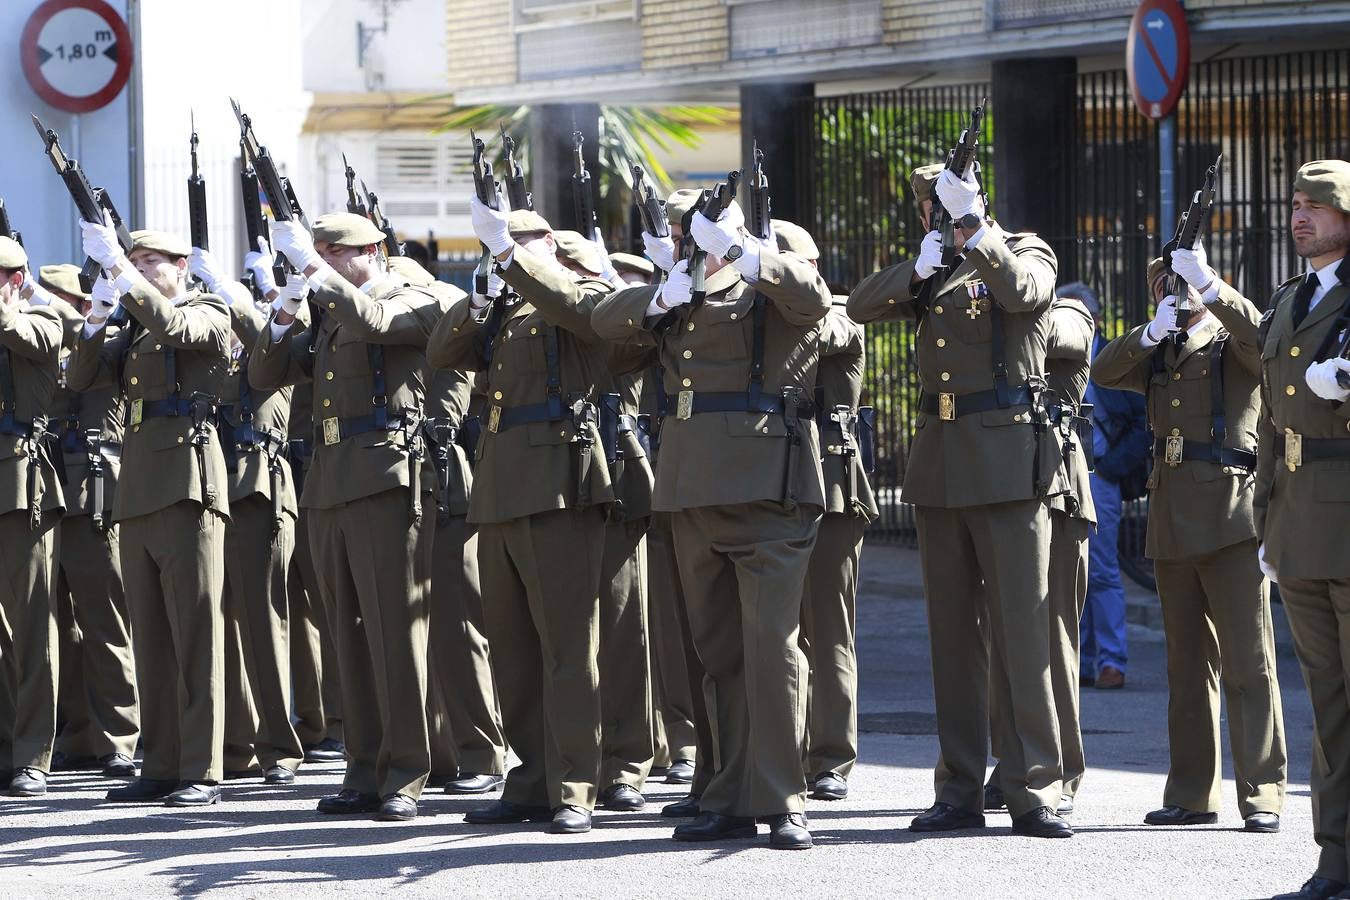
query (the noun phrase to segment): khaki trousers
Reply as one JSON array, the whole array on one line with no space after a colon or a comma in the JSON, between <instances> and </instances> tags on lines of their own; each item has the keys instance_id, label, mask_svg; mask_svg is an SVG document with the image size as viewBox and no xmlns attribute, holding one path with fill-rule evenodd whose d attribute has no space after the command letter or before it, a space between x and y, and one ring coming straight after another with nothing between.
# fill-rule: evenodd
<instances>
[{"instance_id":1,"label":"khaki trousers","mask_svg":"<svg viewBox=\"0 0 1350 900\"><path fill-rule=\"evenodd\" d=\"M324 606L309 546L308 511L301 509L295 528L295 545L287 583L289 614L290 661L296 722L295 729L303 747L313 747L326 738L342 741L341 693L331 624Z\"/></svg>"},{"instance_id":2,"label":"khaki trousers","mask_svg":"<svg viewBox=\"0 0 1350 900\"><path fill-rule=\"evenodd\" d=\"M477 529L458 515L438 522L435 529L428 657L430 674L428 711L431 727L433 770L495 775L504 773L505 747L485 627L479 574Z\"/></svg>"},{"instance_id":3,"label":"khaki trousers","mask_svg":"<svg viewBox=\"0 0 1350 900\"><path fill-rule=\"evenodd\" d=\"M655 754L648 627L646 534L650 520L645 517L636 520L607 522L599 595L599 666L602 718L602 753L601 788L623 783L641 792L652 767Z\"/></svg>"},{"instance_id":4,"label":"khaki trousers","mask_svg":"<svg viewBox=\"0 0 1350 900\"><path fill-rule=\"evenodd\" d=\"M224 713L224 622L223 605L225 519L194 501L184 500L155 512L120 522L120 557L127 598L137 675L144 751L142 778L184 782L220 782L223 773Z\"/></svg>"},{"instance_id":5,"label":"khaki trousers","mask_svg":"<svg viewBox=\"0 0 1350 900\"><path fill-rule=\"evenodd\" d=\"M684 633L680 623L684 603L670 535L668 514L658 513L652 517L647 539L649 606L649 640L651 644L654 704L670 762L682 759L696 759L694 697L701 696L701 690L691 692L685 648Z\"/></svg>"},{"instance_id":6,"label":"khaki trousers","mask_svg":"<svg viewBox=\"0 0 1350 900\"><path fill-rule=\"evenodd\" d=\"M1006 739L1000 739L1000 780L1014 818L1042 806L1055 810L1061 799L1063 771L1059 722L1052 672L1057 649L1052 646L1054 612L1050 598L1051 515L1044 501L1031 500L955 509L917 507L916 516L928 614L940 756L935 771L935 800L972 812L982 811L991 701L1008 723Z\"/></svg>"},{"instance_id":7,"label":"khaki trousers","mask_svg":"<svg viewBox=\"0 0 1350 900\"><path fill-rule=\"evenodd\" d=\"M821 510L813 506L787 510L780 502L762 502L687 509L671 514L672 530L693 641L704 668L703 690L712 726L712 756L700 759L700 769L711 764L712 775L701 795L700 810L738 816L763 816L804 810L806 784L802 764L806 709L807 663L799 648L802 594Z\"/></svg>"},{"instance_id":8,"label":"khaki trousers","mask_svg":"<svg viewBox=\"0 0 1350 900\"><path fill-rule=\"evenodd\" d=\"M431 769L426 716L428 619L434 520L426 515L411 522L408 488L397 488L329 509L309 509L310 544L324 602L332 621L340 671L347 764L343 788L386 798L398 793L418 800ZM429 491L422 499L422 509L434 509L434 498Z\"/></svg>"},{"instance_id":9,"label":"khaki trousers","mask_svg":"<svg viewBox=\"0 0 1350 900\"><path fill-rule=\"evenodd\" d=\"M57 749L72 757L85 756L103 757L115 753L133 756L140 731L134 665L119 555L118 529L115 525L105 533L94 527L91 516L67 516L61 522L58 616L60 639L60 686L59 703L65 724L57 740Z\"/></svg>"},{"instance_id":10,"label":"khaki trousers","mask_svg":"<svg viewBox=\"0 0 1350 900\"><path fill-rule=\"evenodd\" d=\"M223 768L226 773L241 773L256 770L259 762L254 746L258 733L259 721L246 661L245 636L246 623L245 598L236 590L232 590L228 573L229 537L230 524L226 524L227 574L222 603L224 623L224 729Z\"/></svg>"},{"instance_id":11,"label":"khaki trousers","mask_svg":"<svg viewBox=\"0 0 1350 900\"><path fill-rule=\"evenodd\" d=\"M605 536L604 511L594 506L583 510L563 509L480 526L478 552L488 641L494 649L493 665L506 741L522 762L508 773L502 799L519 804L556 808L565 805L594 809L601 766L601 704L598 677L598 595Z\"/></svg>"},{"instance_id":12,"label":"khaki trousers","mask_svg":"<svg viewBox=\"0 0 1350 900\"><path fill-rule=\"evenodd\" d=\"M809 777L831 772L847 778L857 758L857 668L855 646L858 568L867 519L850 514L828 513L822 517L811 557L802 604L801 648L809 663L805 772Z\"/></svg>"},{"instance_id":13,"label":"khaki trousers","mask_svg":"<svg viewBox=\"0 0 1350 900\"><path fill-rule=\"evenodd\" d=\"M59 540L60 511L43 512L37 528L33 526L28 509L0 514L0 631L0 683L5 697L0 698L0 769L34 768L50 773L56 725L58 671L55 587Z\"/></svg>"}]
</instances>

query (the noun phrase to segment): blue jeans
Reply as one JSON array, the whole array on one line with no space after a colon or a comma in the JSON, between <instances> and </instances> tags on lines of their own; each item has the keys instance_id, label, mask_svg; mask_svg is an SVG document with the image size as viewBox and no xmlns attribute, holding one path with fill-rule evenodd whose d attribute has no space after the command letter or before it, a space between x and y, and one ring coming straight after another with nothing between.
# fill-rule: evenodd
<instances>
[{"instance_id":1,"label":"blue jeans","mask_svg":"<svg viewBox=\"0 0 1350 900\"><path fill-rule=\"evenodd\" d=\"M1097 530L1089 536L1089 567L1086 599L1080 622L1080 653L1081 671L1085 677L1095 677L1103 666L1113 666L1124 673L1127 661L1125 596L1120 573L1118 553L1118 535L1122 505L1120 484L1095 475L1090 476L1091 491L1097 515Z\"/></svg>"}]
</instances>

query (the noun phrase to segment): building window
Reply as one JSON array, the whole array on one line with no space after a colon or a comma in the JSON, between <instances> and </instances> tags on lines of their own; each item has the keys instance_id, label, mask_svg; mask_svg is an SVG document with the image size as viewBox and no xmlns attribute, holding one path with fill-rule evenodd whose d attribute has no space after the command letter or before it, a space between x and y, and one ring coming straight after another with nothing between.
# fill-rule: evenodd
<instances>
[{"instance_id":1,"label":"building window","mask_svg":"<svg viewBox=\"0 0 1350 900\"><path fill-rule=\"evenodd\" d=\"M994 28L1001 29L1029 27L1042 25L1131 16L1138 4L1137 0L992 0L992 16Z\"/></svg>"},{"instance_id":2,"label":"building window","mask_svg":"<svg viewBox=\"0 0 1350 900\"><path fill-rule=\"evenodd\" d=\"M730 31L730 54L732 58L746 58L880 44L882 37L882 5L880 0L723 0L729 7Z\"/></svg>"},{"instance_id":3,"label":"building window","mask_svg":"<svg viewBox=\"0 0 1350 900\"><path fill-rule=\"evenodd\" d=\"M467 197L472 193L472 150L467 135L449 134L439 139L383 140L376 145L375 177L384 210L392 219L421 218L435 219L439 216L468 215Z\"/></svg>"},{"instance_id":4,"label":"building window","mask_svg":"<svg viewBox=\"0 0 1350 900\"><path fill-rule=\"evenodd\" d=\"M519 77L522 81L551 79L639 69L642 61L642 42L638 0L513 0L513 25L516 38Z\"/></svg>"}]
</instances>

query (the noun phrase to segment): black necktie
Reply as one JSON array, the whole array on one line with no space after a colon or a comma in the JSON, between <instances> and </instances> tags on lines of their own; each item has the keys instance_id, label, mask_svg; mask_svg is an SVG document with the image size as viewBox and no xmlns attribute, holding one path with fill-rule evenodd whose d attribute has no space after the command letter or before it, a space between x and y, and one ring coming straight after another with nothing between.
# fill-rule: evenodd
<instances>
[{"instance_id":1,"label":"black necktie","mask_svg":"<svg viewBox=\"0 0 1350 900\"><path fill-rule=\"evenodd\" d=\"M1293 301L1293 327L1298 328L1309 312L1310 302L1319 282L1315 274L1309 273L1304 279L1295 293Z\"/></svg>"}]
</instances>

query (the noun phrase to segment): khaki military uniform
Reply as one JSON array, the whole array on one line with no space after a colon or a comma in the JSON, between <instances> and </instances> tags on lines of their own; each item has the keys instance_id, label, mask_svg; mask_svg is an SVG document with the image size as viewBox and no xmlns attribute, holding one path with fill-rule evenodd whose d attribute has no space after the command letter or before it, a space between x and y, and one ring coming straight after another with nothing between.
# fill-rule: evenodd
<instances>
[{"instance_id":1,"label":"khaki military uniform","mask_svg":"<svg viewBox=\"0 0 1350 900\"><path fill-rule=\"evenodd\" d=\"M862 392L865 363L863 330L846 316L844 297L837 297L822 327L816 392L817 420L821 433L822 464L827 502L811 557L802 604L801 645L810 665L805 768L808 776L832 773L847 778L857 758L857 667L855 646L858 569L864 532L878 512L859 451L857 415Z\"/></svg>"},{"instance_id":2,"label":"khaki military uniform","mask_svg":"<svg viewBox=\"0 0 1350 900\"><path fill-rule=\"evenodd\" d=\"M1267 584L1259 569L1252 503L1255 481L1260 355L1257 308L1224 283L1207 317L1196 325L1180 349L1172 340L1148 349L1141 345L1146 326L1139 326L1101 349L1092 367L1093 379L1104 387L1146 394L1151 429L1156 437L1146 551L1154 561L1168 647L1170 769L1162 803L1205 813L1219 809L1222 772L1219 733L1219 681L1226 697L1239 810L1243 814L1281 811L1287 775L1285 743Z\"/></svg>"},{"instance_id":3,"label":"khaki military uniform","mask_svg":"<svg viewBox=\"0 0 1350 900\"><path fill-rule=\"evenodd\" d=\"M487 372L488 401L466 521L478 526L478 558L487 628L506 739L521 761L508 775L502 799L518 804L556 809L564 805L594 809L601 766L601 715L597 663L599 616L598 602L607 510L614 496L594 414L595 385L609 383L606 348L590 327L591 309L611 288L598 280L575 280L568 270L518 247L501 275L522 301L501 309L500 330L490 335L491 311L475 312L468 297L454 306L437 327L426 356L433 367ZM549 371L556 373L556 403L550 403Z\"/></svg>"},{"instance_id":4,"label":"khaki military uniform","mask_svg":"<svg viewBox=\"0 0 1350 900\"><path fill-rule=\"evenodd\" d=\"M55 747L69 757L103 757L116 753L133 757L140 731L134 665L119 555L118 529L112 520L112 507L120 468L125 411L122 393L113 383L80 394L69 389L64 375L70 357L63 353L61 374L49 413L49 429L59 434L65 477L63 488L67 506L61 525L58 606L61 666L58 704L64 724ZM65 350L73 350L84 324L84 316L59 298L51 306L63 318ZM91 472L91 459L98 469Z\"/></svg>"},{"instance_id":5,"label":"khaki military uniform","mask_svg":"<svg viewBox=\"0 0 1350 900\"><path fill-rule=\"evenodd\" d=\"M803 587L825 497L820 465L820 443L812 409L820 324L829 309L830 295L820 275L802 258L765 249L758 281L751 287L730 264L707 279L707 301L648 318L647 311L661 287L644 285L619 292L598 306L593 320L598 333L607 340L648 351L644 365L662 364L670 406L661 427L661 452L656 474L653 510L668 513L693 642L704 668L703 693L711 721L712 752L700 761L699 770L712 769L699 803L702 811L742 817L802 812L806 793L802 762L806 706L806 661L798 646ZM756 330L763 339L763 381L751 377Z\"/></svg>"},{"instance_id":6,"label":"khaki military uniform","mask_svg":"<svg viewBox=\"0 0 1350 900\"><path fill-rule=\"evenodd\" d=\"M1265 561L1276 570L1282 599L1314 710L1313 772L1314 832L1321 851L1317 875L1340 882L1350 881L1350 767L1350 700L1345 679L1350 644L1344 636L1350 615L1350 560L1345 537L1350 526L1350 443L1350 401L1339 404L1319 398L1308 388L1304 375L1330 334L1332 355L1339 335L1347 326L1344 313L1350 300L1350 287L1343 279L1295 326L1292 301L1301 279L1291 279L1274 292L1268 333L1261 347L1262 387L1258 471L1253 503L1257 538L1263 542Z\"/></svg>"},{"instance_id":7,"label":"khaki military uniform","mask_svg":"<svg viewBox=\"0 0 1350 900\"><path fill-rule=\"evenodd\" d=\"M977 247L969 251L928 305L916 333L916 351L924 395L903 484L903 500L915 504L928 611L941 758L935 776L936 800L973 813L980 812L988 743L988 702L991 690L1011 722L1000 776L1014 818L1040 807L1057 808L1061 797L1063 768L1055 698L1050 677L1052 614L1049 601L1050 511L1047 498L1065 491L1061 449L1052 430L1042 431L1034 419L1030 385L1044 372L1057 263L1047 244L1033 236L1009 235L993 224ZM920 312L912 285L913 260L883 270L862 281L849 298L848 314L860 323L915 317ZM986 627L993 656L992 682L984 635ZM1005 377L994 374L1001 362Z\"/></svg>"},{"instance_id":8,"label":"khaki military uniform","mask_svg":"<svg viewBox=\"0 0 1350 900\"><path fill-rule=\"evenodd\" d=\"M249 380L256 390L272 390L310 378L314 386L315 451L299 503L308 515L310 547L340 661L344 737L349 759L342 788L387 798L397 793L417 800L431 771L426 718L427 603L431 578L435 477L421 435L426 379L424 347L443 306L432 293L391 274L364 292L327 269L324 279L310 295L310 303L322 311L322 320L310 328L295 324L274 343L270 326L263 330L249 360Z\"/></svg>"},{"instance_id":9,"label":"khaki military uniform","mask_svg":"<svg viewBox=\"0 0 1350 900\"><path fill-rule=\"evenodd\" d=\"M55 588L59 538L58 525L64 502L60 481L41 444L45 416L56 388L62 339L61 318L52 310L19 302L0 305L0 531L0 669L0 683L6 695L0 699L0 769L9 775L24 766L49 773L55 735L58 674Z\"/></svg>"},{"instance_id":10,"label":"khaki military uniform","mask_svg":"<svg viewBox=\"0 0 1350 900\"><path fill-rule=\"evenodd\" d=\"M222 611L225 524L229 514L226 471L211 407L221 392L229 358L229 313L220 297L194 292L172 303L133 272L134 284L123 305L140 326L109 334L106 326L79 340L67 369L70 389L83 392L121 382L129 410L119 483L112 514L119 524L120 558L129 606L144 746L143 779L183 782L217 782L222 778L224 621Z\"/></svg>"}]
</instances>

